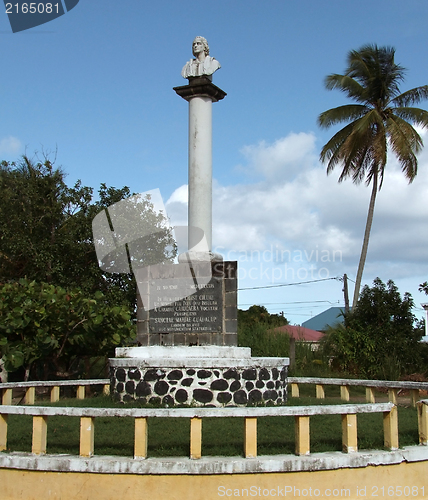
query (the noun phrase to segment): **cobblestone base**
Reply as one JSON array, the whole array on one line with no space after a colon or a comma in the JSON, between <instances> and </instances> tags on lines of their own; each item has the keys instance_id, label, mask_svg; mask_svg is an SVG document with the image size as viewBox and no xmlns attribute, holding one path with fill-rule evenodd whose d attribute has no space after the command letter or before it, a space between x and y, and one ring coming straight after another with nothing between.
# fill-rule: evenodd
<instances>
[{"instance_id":1,"label":"cobblestone base","mask_svg":"<svg viewBox=\"0 0 428 500\"><path fill-rule=\"evenodd\" d=\"M235 368L205 368L143 367L139 367L134 359L134 366L110 366L111 392L119 401L126 402L135 400L171 406L180 405L188 405L212 407L261 405L265 404L280 405L285 404L287 400L287 366L269 367L254 366Z\"/></svg>"}]
</instances>

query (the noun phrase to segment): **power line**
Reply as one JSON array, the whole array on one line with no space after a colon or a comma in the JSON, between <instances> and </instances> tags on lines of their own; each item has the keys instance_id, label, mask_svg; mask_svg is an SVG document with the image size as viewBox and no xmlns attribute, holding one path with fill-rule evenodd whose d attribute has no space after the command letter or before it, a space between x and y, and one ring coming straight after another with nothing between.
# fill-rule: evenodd
<instances>
[{"instance_id":1,"label":"power line","mask_svg":"<svg viewBox=\"0 0 428 500\"><path fill-rule=\"evenodd\" d=\"M255 287L242 288L238 288L238 291L248 290L265 289L270 288L283 287L299 285L312 283L325 281L330 280L336 280L340 278L336 277L333 277L331 278L327 278L314 280L298 282L294 283L280 284L274 285L270 285Z\"/></svg>"}]
</instances>

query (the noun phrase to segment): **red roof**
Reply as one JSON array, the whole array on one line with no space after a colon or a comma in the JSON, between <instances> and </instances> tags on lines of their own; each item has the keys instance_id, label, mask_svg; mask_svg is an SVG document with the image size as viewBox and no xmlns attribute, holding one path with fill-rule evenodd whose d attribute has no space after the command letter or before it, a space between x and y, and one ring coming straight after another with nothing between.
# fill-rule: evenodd
<instances>
[{"instance_id":1,"label":"red roof","mask_svg":"<svg viewBox=\"0 0 428 500\"><path fill-rule=\"evenodd\" d=\"M278 327L273 330L276 332L283 332L288 334L292 338L303 341L312 342L318 342L324 335L324 333L297 325L283 325L285 326Z\"/></svg>"}]
</instances>

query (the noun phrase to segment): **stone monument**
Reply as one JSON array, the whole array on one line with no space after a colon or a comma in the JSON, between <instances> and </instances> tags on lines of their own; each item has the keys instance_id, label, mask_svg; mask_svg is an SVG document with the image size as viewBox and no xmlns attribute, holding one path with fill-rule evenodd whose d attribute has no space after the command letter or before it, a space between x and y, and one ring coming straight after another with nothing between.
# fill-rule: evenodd
<instances>
[{"instance_id":1,"label":"stone monument","mask_svg":"<svg viewBox=\"0 0 428 500\"><path fill-rule=\"evenodd\" d=\"M179 263L148 266L135 272L139 288L137 300L137 339L140 347L116 348L116 357L110 360L111 370L111 391L120 401L139 400L170 405L186 404L216 406L258 404L282 404L286 402L288 358L251 358L251 349L237 346L237 261L223 261L222 256L212 252L212 104L223 99L227 94L212 83L212 74L220 68L218 61L209 55L209 47L205 38L198 36L193 40L192 49L194 57L182 69L182 74L189 84L174 88L175 92L189 103L188 182L189 186L188 215L188 250L179 256Z\"/></svg>"}]
</instances>

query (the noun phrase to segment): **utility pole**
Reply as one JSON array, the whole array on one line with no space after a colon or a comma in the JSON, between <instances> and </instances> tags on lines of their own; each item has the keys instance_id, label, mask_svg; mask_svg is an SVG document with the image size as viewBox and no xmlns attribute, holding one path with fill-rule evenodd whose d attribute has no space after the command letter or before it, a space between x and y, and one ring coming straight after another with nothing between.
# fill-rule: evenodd
<instances>
[{"instance_id":1,"label":"utility pole","mask_svg":"<svg viewBox=\"0 0 428 500\"><path fill-rule=\"evenodd\" d=\"M345 306L345 314L349 313L349 305L348 286L348 281L347 274L344 274L343 279L343 287Z\"/></svg>"}]
</instances>

